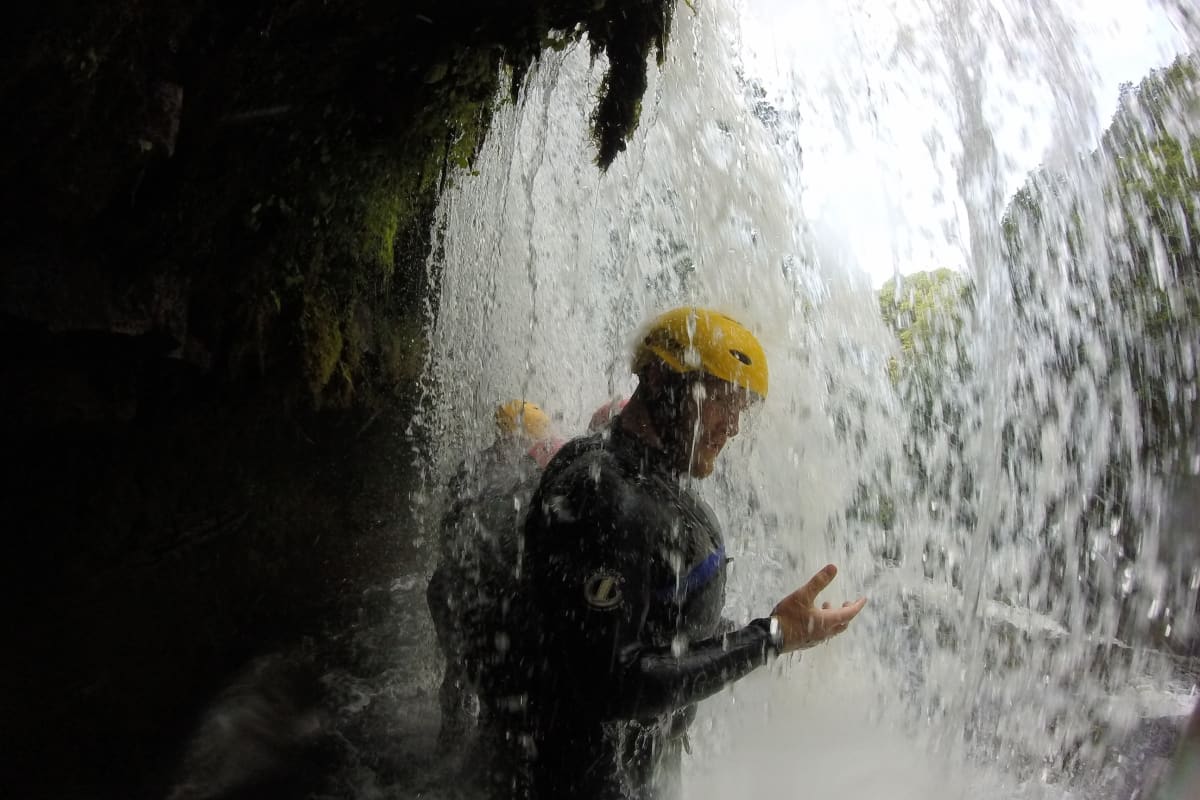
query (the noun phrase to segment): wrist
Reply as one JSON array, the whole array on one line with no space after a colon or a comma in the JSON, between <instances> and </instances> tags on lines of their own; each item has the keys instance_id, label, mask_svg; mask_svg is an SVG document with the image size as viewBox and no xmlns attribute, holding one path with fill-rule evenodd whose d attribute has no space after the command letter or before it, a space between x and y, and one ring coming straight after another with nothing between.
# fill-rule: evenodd
<instances>
[{"instance_id":1,"label":"wrist","mask_svg":"<svg viewBox=\"0 0 1200 800\"><path fill-rule=\"evenodd\" d=\"M768 617L756 619L750 623L752 626L757 627L766 633L768 649L776 656L784 654L784 645L782 626L780 620L773 615Z\"/></svg>"},{"instance_id":2,"label":"wrist","mask_svg":"<svg viewBox=\"0 0 1200 800\"><path fill-rule=\"evenodd\" d=\"M781 622L777 616L771 615L768 619L768 632L770 636L770 643L776 655L781 655L784 651L784 642Z\"/></svg>"}]
</instances>

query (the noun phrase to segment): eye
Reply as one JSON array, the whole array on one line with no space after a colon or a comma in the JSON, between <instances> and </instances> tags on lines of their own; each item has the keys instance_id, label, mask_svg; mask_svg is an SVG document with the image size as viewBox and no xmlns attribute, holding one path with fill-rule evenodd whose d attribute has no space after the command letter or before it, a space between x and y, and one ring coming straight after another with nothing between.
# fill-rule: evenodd
<instances>
[{"instance_id":1,"label":"eye","mask_svg":"<svg viewBox=\"0 0 1200 800\"><path fill-rule=\"evenodd\" d=\"M732 349L729 352L733 357L743 364L748 366L752 365L751 357L740 351Z\"/></svg>"}]
</instances>

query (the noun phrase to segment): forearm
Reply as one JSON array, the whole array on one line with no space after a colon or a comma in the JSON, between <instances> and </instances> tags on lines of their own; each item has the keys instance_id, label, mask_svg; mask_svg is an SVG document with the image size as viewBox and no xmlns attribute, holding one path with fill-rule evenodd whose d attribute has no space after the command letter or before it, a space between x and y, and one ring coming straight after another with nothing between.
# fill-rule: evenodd
<instances>
[{"instance_id":1,"label":"forearm","mask_svg":"<svg viewBox=\"0 0 1200 800\"><path fill-rule=\"evenodd\" d=\"M622 650L615 666L620 672L620 687L614 694L608 711L611 718L647 718L670 712L708 697L762 665L776 652L766 620L757 620L743 628L693 643L677 655L670 646L650 648L635 644Z\"/></svg>"}]
</instances>

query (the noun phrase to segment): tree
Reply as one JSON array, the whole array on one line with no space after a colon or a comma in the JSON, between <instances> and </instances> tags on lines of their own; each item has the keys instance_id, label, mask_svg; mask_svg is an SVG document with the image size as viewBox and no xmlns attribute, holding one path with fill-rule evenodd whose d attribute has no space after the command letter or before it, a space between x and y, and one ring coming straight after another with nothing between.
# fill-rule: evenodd
<instances>
[{"instance_id":1,"label":"tree","mask_svg":"<svg viewBox=\"0 0 1200 800\"><path fill-rule=\"evenodd\" d=\"M1108 462L1077 490L1085 500L1083 510L1053 536L1043 532L1049 561L1058 570L1082 576L1089 615L1105 597L1122 593L1121 637L1137 638L1149 609L1184 609L1184 614L1160 614L1149 624L1149 633L1163 640L1196 606L1196 592L1177 568L1180 542L1163 542L1148 552L1146 533L1158 512L1145 486L1171 484L1185 446L1196 437L1196 344L1200 328L1200 219L1196 216L1200 195L1200 136L1200 73L1195 55L1179 57L1172 65L1122 89L1119 106L1096 151L1081 160L1069 174L1040 170L1032 174L1010 204L1003 221L1009 287L1019 324L1050 345L1035 369L1049 370L1063 383L1074 381L1115 397L1108 431L1067 438L1062 456L1067 467L1092 457L1099 440L1109 439ZM1097 558L1085 539L1097 531L1112 531L1111 559ZM1069 417L1074 410L1059 403L1046 411L1049 417ZM1037 430L1010 443L1017 448L1033 448ZM1129 592L1125 570L1141 576ZM1046 519L1064 521L1060 509ZM1059 509L1071 501L1058 498Z\"/></svg>"}]
</instances>

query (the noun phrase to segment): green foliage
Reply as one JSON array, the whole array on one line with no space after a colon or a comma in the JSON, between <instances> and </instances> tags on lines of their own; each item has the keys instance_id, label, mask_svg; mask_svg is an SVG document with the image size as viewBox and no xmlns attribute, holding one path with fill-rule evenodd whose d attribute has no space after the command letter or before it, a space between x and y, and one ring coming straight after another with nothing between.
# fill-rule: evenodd
<instances>
[{"instance_id":1,"label":"green foliage","mask_svg":"<svg viewBox=\"0 0 1200 800\"><path fill-rule=\"evenodd\" d=\"M1200 329L1200 167L1200 73L1196 56L1178 58L1171 66L1148 76L1137 88L1125 87L1118 110L1102 144L1102 152L1115 166L1115 198L1125 218L1127 270L1112 279L1111 292L1138 328L1139 340L1127 357L1139 383L1136 387L1146 446L1143 456L1151 463L1162 463L1194 424L1183 383L1190 381L1195 364L1180 364L1180 357L1188 358Z\"/></svg>"},{"instance_id":2,"label":"green foliage","mask_svg":"<svg viewBox=\"0 0 1200 800\"><path fill-rule=\"evenodd\" d=\"M1200 73L1195 56L1181 56L1168 68L1154 72L1137 85L1123 85L1117 112L1086 167L1106 177L1105 204L1115 219L1090 219L1064 177L1042 170L1033 174L1011 203L1003 223L1009 253L1010 275L1018 308L1044 301L1040 275L1030 268L1028 247L1067 248L1063 255L1074 280L1087 284L1090 252L1085 236L1091 236L1091 248L1101 236L1113 267L1104 290L1125 324L1131 327L1126 347L1114 341L1111 368L1123 367L1136 377L1135 392L1144 434L1142 457L1152 464L1162 462L1185 433L1191 412L1180 379L1193 369L1178 360L1189 353L1200 323L1200 146ZM1067 218L1051 223L1045 216L1049 207L1068 210ZM1046 231L1048 224L1059 225L1063 230ZM1063 364L1072 361L1064 352Z\"/></svg>"},{"instance_id":3,"label":"green foliage","mask_svg":"<svg viewBox=\"0 0 1200 800\"><path fill-rule=\"evenodd\" d=\"M1196 343L1200 338L1200 140L1200 71L1193 55L1122 89L1119 107L1096 152L1080 160L1075 180L1045 169L1033 173L1012 200L1003 219L1003 241L1015 324L1038 339L1038 349L1015 357L1025 377L1009 384L1014 399L1039 417L994 421L1001 426L1001 466L1018 487L1032 477L1027 465L1046 457L1061 458L1066 466L1088 459L1089 431L1074 430L1057 454L1045 454L1040 438L1046 426L1066 426L1076 416L1063 398L1036 395L1039 372L1062 386L1128 396L1139 427L1134 445L1117 431L1128 423L1118 405L1106 463L1082 476L1069 490L1079 499L1051 498L1028 532L1045 547L1047 569L1057 576L1077 575L1086 596L1085 615L1104 607L1093 599L1111 596L1114 573L1140 555L1146 519L1158 510L1146 508L1133 479L1135 466L1157 479L1176 471L1182 446L1195 437ZM936 311L940 296L928 277L909 290L887 287L880 311L902 338L904 357L894 372L912 421L909 455L920 482L941 498L944 481L926 471L921 445L933 426L944 427L952 446L964 420L936 383L954 381L953 364L944 358L946 337L956 337L955 323ZM1090 558L1085 538L1097 530L1110 530L1117 543L1112 563ZM1122 636L1131 635L1146 617L1132 596L1123 596ZM1196 603L1196 592L1182 585L1169 589L1171 608L1185 608ZM1062 508L1081 500L1082 511L1063 517ZM1026 521L1027 509L1013 508L1014 520ZM971 486L971 474L963 474L959 485ZM1132 379L1132 394L1122 391L1126 379ZM1170 627L1165 616L1155 624Z\"/></svg>"},{"instance_id":4,"label":"green foliage","mask_svg":"<svg viewBox=\"0 0 1200 800\"><path fill-rule=\"evenodd\" d=\"M1196 255L1200 250L1200 228L1197 224L1197 199L1200 195L1200 137L1187 126L1200 120L1200 79L1195 58L1180 57L1168 68L1151 74L1136 88L1124 86L1118 110L1102 142L1101 154L1116 166L1115 197L1125 214L1128 227L1135 228L1143 221L1149 222L1153 234L1133 243L1136 272L1155 270L1146 240L1159 239L1175 277L1193 281L1198 275Z\"/></svg>"},{"instance_id":5,"label":"green foliage","mask_svg":"<svg viewBox=\"0 0 1200 800\"><path fill-rule=\"evenodd\" d=\"M938 270L918 272L888 281L878 292L880 312L885 323L896 333L905 355L910 357L920 353L935 359L945 356L944 345L956 341L962 326L962 308L970 299L969 285L957 271L943 268Z\"/></svg>"}]
</instances>

